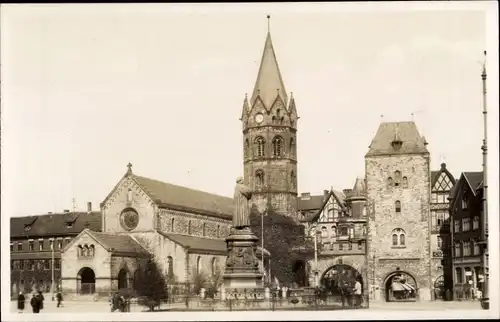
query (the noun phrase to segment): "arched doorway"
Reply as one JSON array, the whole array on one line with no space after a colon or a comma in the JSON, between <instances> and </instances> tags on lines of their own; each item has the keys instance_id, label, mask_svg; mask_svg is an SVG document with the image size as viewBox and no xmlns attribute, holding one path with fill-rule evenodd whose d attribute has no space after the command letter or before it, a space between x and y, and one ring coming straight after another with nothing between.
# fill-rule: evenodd
<instances>
[{"instance_id":1,"label":"arched doorway","mask_svg":"<svg viewBox=\"0 0 500 322\"><path fill-rule=\"evenodd\" d=\"M434 288L435 298L438 299L445 299L445 283L444 276L442 275L435 280L434 284Z\"/></svg>"},{"instance_id":2,"label":"arched doorway","mask_svg":"<svg viewBox=\"0 0 500 322\"><path fill-rule=\"evenodd\" d=\"M416 301L417 291L417 285L415 279L409 274L405 272L400 271L396 271L388 275L385 281L385 298L387 302L401 302Z\"/></svg>"},{"instance_id":3,"label":"arched doorway","mask_svg":"<svg viewBox=\"0 0 500 322\"><path fill-rule=\"evenodd\" d=\"M91 268L87 267L82 267L78 273L77 284L78 282L77 289L79 294L91 294L95 293L95 286L96 280L94 271Z\"/></svg>"},{"instance_id":4,"label":"arched doorway","mask_svg":"<svg viewBox=\"0 0 500 322\"><path fill-rule=\"evenodd\" d=\"M118 277L118 289L125 289L129 287L129 275L127 270L123 268L119 270Z\"/></svg>"},{"instance_id":5,"label":"arched doorway","mask_svg":"<svg viewBox=\"0 0 500 322\"><path fill-rule=\"evenodd\" d=\"M307 265L305 261L301 260L296 260L293 264L292 269L293 275L293 279L294 283L296 283L298 287L305 287L309 285L308 278Z\"/></svg>"},{"instance_id":6,"label":"arched doorway","mask_svg":"<svg viewBox=\"0 0 500 322\"><path fill-rule=\"evenodd\" d=\"M321 277L320 283L323 288L329 293L333 295L339 295L344 294L351 291L354 287L357 280L361 283L362 287L363 288L363 282L362 277L358 270L351 266L346 264L338 264L332 266L325 271ZM363 295L363 289L362 290Z\"/></svg>"}]
</instances>

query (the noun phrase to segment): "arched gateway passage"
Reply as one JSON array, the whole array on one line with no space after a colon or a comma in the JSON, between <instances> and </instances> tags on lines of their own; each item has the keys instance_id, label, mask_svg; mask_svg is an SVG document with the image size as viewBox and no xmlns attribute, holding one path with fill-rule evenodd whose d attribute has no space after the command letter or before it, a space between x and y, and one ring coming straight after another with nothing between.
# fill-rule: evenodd
<instances>
[{"instance_id":1,"label":"arched gateway passage","mask_svg":"<svg viewBox=\"0 0 500 322\"><path fill-rule=\"evenodd\" d=\"M125 289L129 287L129 275L127 270L123 268L119 270L118 277L118 289Z\"/></svg>"},{"instance_id":2,"label":"arched gateway passage","mask_svg":"<svg viewBox=\"0 0 500 322\"><path fill-rule=\"evenodd\" d=\"M79 294L91 294L95 293L95 287L96 279L94 271L90 268L88 267L84 267L78 272L77 281L77 289Z\"/></svg>"},{"instance_id":3,"label":"arched gateway passage","mask_svg":"<svg viewBox=\"0 0 500 322\"><path fill-rule=\"evenodd\" d=\"M298 260L293 263L292 269L293 275L293 279L294 283L296 283L298 287L305 287L309 285L308 276L308 270L309 272L308 266L306 262L301 260Z\"/></svg>"},{"instance_id":4,"label":"arched gateway passage","mask_svg":"<svg viewBox=\"0 0 500 322\"><path fill-rule=\"evenodd\" d=\"M385 298L387 302L408 301L416 301L417 290L417 286L416 281L410 274L400 271L396 271L388 275L385 281Z\"/></svg>"},{"instance_id":5,"label":"arched gateway passage","mask_svg":"<svg viewBox=\"0 0 500 322\"><path fill-rule=\"evenodd\" d=\"M321 278L320 282L322 287L329 293L333 295L339 295L351 292L357 280L361 283L363 288L363 282L362 277L358 270L353 267L349 265L343 264L338 264L331 267L325 271Z\"/></svg>"}]
</instances>

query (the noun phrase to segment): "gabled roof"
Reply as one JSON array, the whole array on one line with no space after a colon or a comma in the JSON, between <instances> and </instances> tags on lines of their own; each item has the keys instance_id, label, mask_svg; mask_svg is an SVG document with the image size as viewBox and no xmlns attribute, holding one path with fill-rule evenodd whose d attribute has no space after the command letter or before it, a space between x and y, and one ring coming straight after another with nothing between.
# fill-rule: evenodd
<instances>
[{"instance_id":1,"label":"gabled roof","mask_svg":"<svg viewBox=\"0 0 500 322\"><path fill-rule=\"evenodd\" d=\"M420 135L414 122L386 122L380 124L378 130L369 147L369 150L365 157L376 156L400 154L425 154L429 153L426 147L423 139ZM402 141L402 146L397 150L393 149L392 142L396 139Z\"/></svg>"},{"instance_id":2,"label":"gabled roof","mask_svg":"<svg viewBox=\"0 0 500 322\"><path fill-rule=\"evenodd\" d=\"M345 208L345 201L346 197L345 196L342 192L331 189L330 191L324 200L321 206L316 212L314 216L310 217L307 221L313 222L318 220L323 210L326 206L327 205L330 198L331 197L335 198L335 199L343 211Z\"/></svg>"},{"instance_id":3,"label":"gabled roof","mask_svg":"<svg viewBox=\"0 0 500 322\"><path fill-rule=\"evenodd\" d=\"M95 212L78 212L50 214L45 214L36 216L18 217L10 217L10 233L11 238L55 236L76 235L83 231L86 228L96 231L100 231L102 228L102 219L101 212L93 211ZM29 230L24 229L27 225L31 225ZM68 227L67 223L73 224Z\"/></svg>"},{"instance_id":4,"label":"gabled roof","mask_svg":"<svg viewBox=\"0 0 500 322\"><path fill-rule=\"evenodd\" d=\"M211 252L226 253L227 251L226 244L225 240L219 239L214 239L198 237L193 236L170 233L158 232L164 236L185 248L188 248L195 251L202 251Z\"/></svg>"},{"instance_id":5,"label":"gabled roof","mask_svg":"<svg viewBox=\"0 0 500 322\"><path fill-rule=\"evenodd\" d=\"M284 84L279 68L275 52L273 46L270 33L268 31L257 78L251 98L251 104L253 105L258 96L261 99L267 109L271 108L278 95L281 97L285 105L288 103L287 93Z\"/></svg>"},{"instance_id":6,"label":"gabled roof","mask_svg":"<svg viewBox=\"0 0 500 322\"><path fill-rule=\"evenodd\" d=\"M102 207L118 188L123 180L130 178L144 191L153 202L161 208L166 208L174 210L191 212L223 219L228 220L232 220L233 210L233 199L231 198L189 188L180 186L149 178L136 175L132 173L131 164L129 164L129 169L119 182L108 195L101 204Z\"/></svg>"},{"instance_id":7,"label":"gabled roof","mask_svg":"<svg viewBox=\"0 0 500 322\"><path fill-rule=\"evenodd\" d=\"M316 210L321 208L324 202L325 196L326 195L310 195L306 196L298 196L298 207L299 211L303 211Z\"/></svg>"},{"instance_id":8,"label":"gabled roof","mask_svg":"<svg viewBox=\"0 0 500 322\"><path fill-rule=\"evenodd\" d=\"M483 177L483 172L462 172L460 177L450 192L449 199L455 200L457 195L460 188L465 184L467 184L475 196L479 188L482 187Z\"/></svg>"},{"instance_id":9,"label":"gabled roof","mask_svg":"<svg viewBox=\"0 0 500 322\"><path fill-rule=\"evenodd\" d=\"M456 179L454 177L448 170L445 163L442 163L441 166L440 170L436 171L431 171L431 189L433 189L437 181L440 177L442 173L445 173L453 185L457 184L456 183Z\"/></svg>"},{"instance_id":10,"label":"gabled roof","mask_svg":"<svg viewBox=\"0 0 500 322\"><path fill-rule=\"evenodd\" d=\"M80 236L86 234L93 238L97 242L105 249L113 254L130 254L135 256L146 257L151 255L148 250L138 243L138 242L128 235L121 235L109 233L105 233L92 231L88 229L84 229L82 232L67 245L66 245L62 251L63 253L67 250L73 245L78 242Z\"/></svg>"}]
</instances>

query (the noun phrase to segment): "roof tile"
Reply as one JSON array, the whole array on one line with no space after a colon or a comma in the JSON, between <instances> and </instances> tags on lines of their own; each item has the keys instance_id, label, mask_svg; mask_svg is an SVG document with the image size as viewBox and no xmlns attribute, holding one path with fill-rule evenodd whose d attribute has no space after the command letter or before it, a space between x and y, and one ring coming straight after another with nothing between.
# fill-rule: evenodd
<instances>
[{"instance_id":1,"label":"roof tile","mask_svg":"<svg viewBox=\"0 0 500 322\"><path fill-rule=\"evenodd\" d=\"M366 157L393 154L405 154L424 153L428 153L424 140L420 135L414 122L388 122L380 124L380 125L376 134L371 143ZM399 150L395 150L392 146L392 142L396 136L402 141L402 145Z\"/></svg>"}]
</instances>

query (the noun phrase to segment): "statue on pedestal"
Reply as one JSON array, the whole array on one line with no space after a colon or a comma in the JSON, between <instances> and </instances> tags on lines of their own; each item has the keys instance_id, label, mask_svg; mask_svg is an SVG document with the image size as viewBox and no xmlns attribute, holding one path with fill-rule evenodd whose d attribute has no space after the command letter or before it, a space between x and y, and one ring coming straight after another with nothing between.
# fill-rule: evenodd
<instances>
[{"instance_id":1,"label":"statue on pedestal","mask_svg":"<svg viewBox=\"0 0 500 322\"><path fill-rule=\"evenodd\" d=\"M249 217L251 207L250 202L252 195L252 191L248 186L244 185L243 178L239 177L236 182L236 185L234 193L234 202L233 225L232 223L233 228L239 229L250 226L250 222Z\"/></svg>"}]
</instances>

